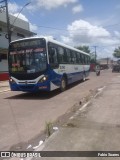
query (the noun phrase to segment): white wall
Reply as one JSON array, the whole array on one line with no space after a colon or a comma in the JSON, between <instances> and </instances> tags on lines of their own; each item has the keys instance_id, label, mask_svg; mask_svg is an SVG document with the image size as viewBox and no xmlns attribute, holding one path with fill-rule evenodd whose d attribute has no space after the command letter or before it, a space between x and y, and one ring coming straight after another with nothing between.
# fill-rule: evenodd
<instances>
[{"instance_id":1,"label":"white wall","mask_svg":"<svg viewBox=\"0 0 120 160\"><path fill-rule=\"evenodd\" d=\"M4 72L3 71L5 72L8 71L8 61L6 60L2 60L0 63L0 72Z\"/></svg>"},{"instance_id":2,"label":"white wall","mask_svg":"<svg viewBox=\"0 0 120 160\"><path fill-rule=\"evenodd\" d=\"M1 24L0 23L0 28L2 28L2 32L0 32L0 36L1 34L0 39L0 48L8 48L8 39L5 38L5 36L7 33L7 29L5 25ZM15 28L11 35L11 40L21 39L21 37L19 37L18 38L17 33L23 34L25 37L29 37L27 36L29 35L24 32L20 32L22 31L18 30Z\"/></svg>"},{"instance_id":3,"label":"white wall","mask_svg":"<svg viewBox=\"0 0 120 160\"><path fill-rule=\"evenodd\" d=\"M17 18L14 24L14 26L21 28L22 28L29 31L30 30L29 26L29 22L23 20L19 18ZM6 23L6 12L2 12L4 13L0 13L0 21ZM12 25L16 17L12 15L9 15L10 23Z\"/></svg>"},{"instance_id":4,"label":"white wall","mask_svg":"<svg viewBox=\"0 0 120 160\"><path fill-rule=\"evenodd\" d=\"M5 34L7 33L3 32L5 33L0 33L1 34L0 39L0 48L8 48L8 39L5 38Z\"/></svg>"}]
</instances>

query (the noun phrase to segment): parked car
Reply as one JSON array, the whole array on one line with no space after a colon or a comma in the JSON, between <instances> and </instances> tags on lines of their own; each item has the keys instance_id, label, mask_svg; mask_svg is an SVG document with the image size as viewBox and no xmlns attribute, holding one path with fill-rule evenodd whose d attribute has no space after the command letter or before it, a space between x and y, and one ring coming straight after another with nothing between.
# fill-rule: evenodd
<instances>
[{"instance_id":1,"label":"parked car","mask_svg":"<svg viewBox=\"0 0 120 160\"><path fill-rule=\"evenodd\" d=\"M118 65L113 65L112 72L120 72L120 65L116 64Z\"/></svg>"}]
</instances>

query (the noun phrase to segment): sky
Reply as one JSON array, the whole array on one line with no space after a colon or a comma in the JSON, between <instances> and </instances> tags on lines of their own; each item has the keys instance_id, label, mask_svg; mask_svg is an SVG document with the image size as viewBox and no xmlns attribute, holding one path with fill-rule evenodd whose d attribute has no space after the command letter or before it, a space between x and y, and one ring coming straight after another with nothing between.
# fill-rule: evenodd
<instances>
[{"instance_id":1,"label":"sky","mask_svg":"<svg viewBox=\"0 0 120 160\"><path fill-rule=\"evenodd\" d=\"M99 58L112 57L115 48L117 48L120 44L120 0L8 0L8 4L9 12L14 15L17 16L20 11L19 18L29 22L31 31L35 32L39 36L48 36L71 46L77 46L86 45L90 47L91 52L95 53L95 45L97 52L97 57ZM29 5L25 6L29 1Z\"/></svg>"}]
</instances>

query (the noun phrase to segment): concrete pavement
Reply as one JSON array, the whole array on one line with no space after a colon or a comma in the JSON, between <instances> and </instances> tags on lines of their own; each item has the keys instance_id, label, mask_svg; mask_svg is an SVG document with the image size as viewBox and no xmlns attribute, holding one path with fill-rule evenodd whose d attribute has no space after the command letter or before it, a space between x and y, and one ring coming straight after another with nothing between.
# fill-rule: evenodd
<instances>
[{"instance_id":1,"label":"concrete pavement","mask_svg":"<svg viewBox=\"0 0 120 160\"><path fill-rule=\"evenodd\" d=\"M75 113L75 115L70 118L59 130L49 137L37 150L42 151L120 151L120 142L119 144L120 136L120 76L116 76L113 80L112 79L106 87L104 87L103 92L102 92L93 99L92 100L89 105L85 106L84 106ZM97 159L101 160L110 159L107 157L108 158L102 157L91 158L86 157L82 158L78 157L79 158L68 157L70 158L60 157L62 158L55 157L47 158L43 157L42 160L62 160L67 159L71 160L75 159L84 160L97 160ZM111 157L110 160L120 159L119 158Z\"/></svg>"},{"instance_id":2,"label":"concrete pavement","mask_svg":"<svg viewBox=\"0 0 120 160\"><path fill-rule=\"evenodd\" d=\"M7 91L9 91L10 90L9 83L8 81L0 81L0 93Z\"/></svg>"}]
</instances>

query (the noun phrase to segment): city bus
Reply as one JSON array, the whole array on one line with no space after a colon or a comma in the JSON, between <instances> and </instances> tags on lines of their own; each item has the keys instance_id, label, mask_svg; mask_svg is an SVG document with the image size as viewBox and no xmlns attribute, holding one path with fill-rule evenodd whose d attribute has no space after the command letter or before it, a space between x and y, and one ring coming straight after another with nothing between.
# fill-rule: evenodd
<instances>
[{"instance_id":1,"label":"city bus","mask_svg":"<svg viewBox=\"0 0 120 160\"><path fill-rule=\"evenodd\" d=\"M61 91L64 91L68 85L74 82L81 80L85 81L86 77L89 75L90 67L90 55L73 47L66 45L55 40L47 37L32 37L30 38L25 38L18 40L12 41L9 46L8 58L9 72L9 81L12 92L13 91L35 92L40 91L51 91L60 88Z\"/></svg>"}]
</instances>

